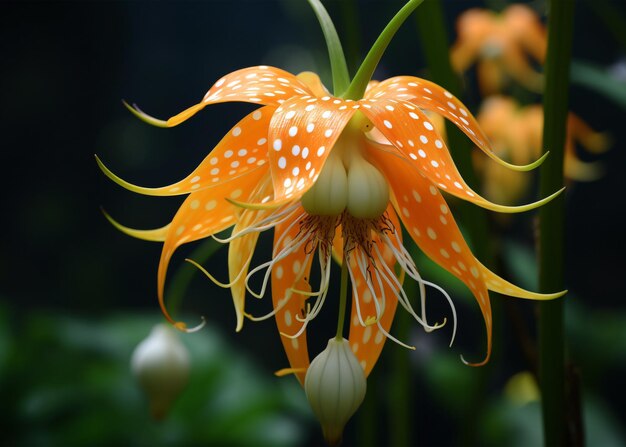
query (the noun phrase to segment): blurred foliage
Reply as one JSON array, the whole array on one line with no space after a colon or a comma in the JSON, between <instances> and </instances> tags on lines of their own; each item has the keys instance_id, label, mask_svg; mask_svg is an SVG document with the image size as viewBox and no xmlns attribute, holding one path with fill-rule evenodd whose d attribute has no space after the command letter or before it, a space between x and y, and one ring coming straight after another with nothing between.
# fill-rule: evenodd
<instances>
[{"instance_id":1,"label":"blurred foliage","mask_svg":"<svg viewBox=\"0 0 626 447\"><path fill-rule=\"evenodd\" d=\"M150 418L146 401L130 372L129 360L132 351L160 318L155 316L123 315L99 320L35 313L21 323L22 329L18 335L7 330L8 313L5 307L0 312L0 385L1 412L4 423L3 445L123 445L146 446L173 445L264 446L290 446L302 444L312 416L298 384L290 378L276 379L257 369L251 361L232 349L216 331L209 328L194 334L181 334L181 339L190 351L192 362L192 374L188 385L165 420L157 422Z\"/></svg>"},{"instance_id":2,"label":"blurred foliage","mask_svg":"<svg viewBox=\"0 0 626 447\"><path fill-rule=\"evenodd\" d=\"M614 102L622 108L626 110L626 76L624 75L626 62L622 61L617 63L613 70L611 71L592 63L580 61L573 61L571 69L571 82L585 87L604 96L607 99Z\"/></svg>"}]
</instances>

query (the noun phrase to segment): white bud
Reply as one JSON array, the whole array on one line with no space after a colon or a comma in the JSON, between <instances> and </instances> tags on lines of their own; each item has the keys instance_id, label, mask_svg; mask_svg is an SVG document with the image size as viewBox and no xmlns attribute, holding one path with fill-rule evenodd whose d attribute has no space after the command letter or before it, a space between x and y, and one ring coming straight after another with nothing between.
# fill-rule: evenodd
<instances>
[{"instance_id":1,"label":"white bud","mask_svg":"<svg viewBox=\"0 0 626 447\"><path fill-rule=\"evenodd\" d=\"M190 363L188 351L178 338L176 331L168 325L160 324L154 326L149 336L140 343L133 352L131 360L131 368L148 398L152 416L156 419L161 419L165 416L172 404L185 387L189 378Z\"/></svg>"},{"instance_id":2,"label":"white bud","mask_svg":"<svg viewBox=\"0 0 626 447\"><path fill-rule=\"evenodd\" d=\"M312 408L322 426L323 433L326 440L330 445L337 445L341 440L344 426L361 404L365 396L366 390L366 379L363 369L354 355L347 340L333 338L328 341L327 348L312 361L306 374L304 386L307 397Z\"/></svg>"}]
</instances>

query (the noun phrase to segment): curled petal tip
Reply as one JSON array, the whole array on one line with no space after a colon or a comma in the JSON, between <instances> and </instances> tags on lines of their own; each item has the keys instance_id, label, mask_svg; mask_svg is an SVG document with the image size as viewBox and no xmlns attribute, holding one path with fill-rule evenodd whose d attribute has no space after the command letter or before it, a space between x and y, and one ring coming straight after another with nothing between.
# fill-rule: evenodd
<instances>
[{"instance_id":1,"label":"curled petal tip","mask_svg":"<svg viewBox=\"0 0 626 447\"><path fill-rule=\"evenodd\" d=\"M563 187L551 195L532 203L524 205L516 206L506 206L496 205L489 208L499 212L506 213L515 213L527 211L532 210L541 206L551 201L563 192L567 188Z\"/></svg>"},{"instance_id":2,"label":"curled petal tip","mask_svg":"<svg viewBox=\"0 0 626 447\"><path fill-rule=\"evenodd\" d=\"M185 322L177 322L173 323L173 326L177 329L181 331L181 332L190 333L196 332L200 330L205 326L206 326L206 320L204 316L201 316L201 323L196 326L192 328L188 328Z\"/></svg>"},{"instance_id":3,"label":"curled petal tip","mask_svg":"<svg viewBox=\"0 0 626 447\"><path fill-rule=\"evenodd\" d=\"M548 299L548 300L560 298L564 296L568 293L568 291L567 289L565 290L551 294L546 294L546 299Z\"/></svg>"},{"instance_id":4,"label":"curled petal tip","mask_svg":"<svg viewBox=\"0 0 626 447\"><path fill-rule=\"evenodd\" d=\"M156 127L166 128L170 126L167 121L161 120L151 116L142 111L136 104L130 105L123 99L122 102L127 109L134 115L141 120L147 123Z\"/></svg>"},{"instance_id":5,"label":"curled petal tip","mask_svg":"<svg viewBox=\"0 0 626 447\"><path fill-rule=\"evenodd\" d=\"M95 155L96 161L98 166L105 175L114 182L127 190L141 194L150 189L148 188L144 188L130 183L124 180L113 173L101 160L97 155Z\"/></svg>"},{"instance_id":6,"label":"curled petal tip","mask_svg":"<svg viewBox=\"0 0 626 447\"><path fill-rule=\"evenodd\" d=\"M486 358L480 362L474 363L466 361L462 354L461 356L460 354L460 358L463 363L468 366L477 367L483 366L488 363L489 359L489 353Z\"/></svg>"},{"instance_id":7,"label":"curled petal tip","mask_svg":"<svg viewBox=\"0 0 626 447\"><path fill-rule=\"evenodd\" d=\"M149 241L160 242L164 242L169 226L169 224L163 227L149 230L143 230L127 227L121 224L114 219L101 206L101 211L107 220L118 230L130 236L140 239Z\"/></svg>"},{"instance_id":8,"label":"curled petal tip","mask_svg":"<svg viewBox=\"0 0 626 447\"><path fill-rule=\"evenodd\" d=\"M511 170L521 172L525 172L533 170L542 165L548 156L550 151L546 151L540 158L533 162L529 164L523 165L517 165L509 163L501 159L492 153L487 153L490 157L499 164Z\"/></svg>"}]
</instances>

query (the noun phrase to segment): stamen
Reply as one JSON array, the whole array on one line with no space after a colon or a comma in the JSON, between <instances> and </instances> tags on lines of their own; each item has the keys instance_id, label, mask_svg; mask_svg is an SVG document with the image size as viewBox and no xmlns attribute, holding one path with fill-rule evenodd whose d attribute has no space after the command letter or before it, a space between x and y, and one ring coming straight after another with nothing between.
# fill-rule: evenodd
<instances>
[{"instance_id":1,"label":"stamen","mask_svg":"<svg viewBox=\"0 0 626 447\"><path fill-rule=\"evenodd\" d=\"M354 302L355 303L358 320L361 326L364 327L366 326L361 314L358 296L358 292L356 286L356 282L351 268L349 268L348 271L350 276L350 280L352 285L352 289L353 297L355 297ZM346 262L348 262L348 257L346 254Z\"/></svg>"},{"instance_id":2,"label":"stamen","mask_svg":"<svg viewBox=\"0 0 626 447\"><path fill-rule=\"evenodd\" d=\"M380 263L381 263L388 274L384 276L384 278L389 286L398 291L398 300L400 303L416 320L427 332L441 328L445 323L430 326L426 321L419 317L417 315L413 309L409 299L394 273L389 268L382 258L382 256L377 246L374 246Z\"/></svg>"},{"instance_id":3,"label":"stamen","mask_svg":"<svg viewBox=\"0 0 626 447\"><path fill-rule=\"evenodd\" d=\"M305 234L298 237L288 245L281 250L278 255L274 256L271 260L264 263L256 267L248 273L245 280L246 288L251 294L257 298L262 298L265 293L270 276L270 274L275 264L296 251L307 241L308 235ZM249 280L255 273L263 269L267 269L262 283L261 291L258 293L254 292L249 286Z\"/></svg>"},{"instance_id":4,"label":"stamen","mask_svg":"<svg viewBox=\"0 0 626 447\"><path fill-rule=\"evenodd\" d=\"M206 324L206 320L204 316L201 316L201 323L192 328L187 328L187 325L183 322L179 322L173 323L173 326L177 329L183 332L188 333L193 333L198 331L202 329Z\"/></svg>"},{"instance_id":5,"label":"stamen","mask_svg":"<svg viewBox=\"0 0 626 447\"><path fill-rule=\"evenodd\" d=\"M252 259L252 253L248 258L244 264L244 267L240 271L232 282L228 283L223 283L219 281L214 277L202 266L195 261L188 258L184 260L193 265L197 268L215 284L223 288L229 288L231 287L240 280L241 276L246 269L246 267Z\"/></svg>"},{"instance_id":6,"label":"stamen","mask_svg":"<svg viewBox=\"0 0 626 447\"><path fill-rule=\"evenodd\" d=\"M453 317L453 331L449 347L452 347L455 337L457 326L457 319L455 307L453 302L451 298L447 292L441 287L436 284L424 280L424 284L432 287L441 292L445 297L450 305Z\"/></svg>"},{"instance_id":7,"label":"stamen","mask_svg":"<svg viewBox=\"0 0 626 447\"><path fill-rule=\"evenodd\" d=\"M274 317L276 313L280 311L289 301L293 295L293 293L289 293L291 294L287 294L283 300L279 301L278 305L274 309L268 313L259 317L256 317L248 313L244 313L245 316L252 321L258 322L259 321L263 321L268 319Z\"/></svg>"},{"instance_id":8,"label":"stamen","mask_svg":"<svg viewBox=\"0 0 626 447\"><path fill-rule=\"evenodd\" d=\"M275 212L257 222L250 223L251 225L237 233L223 239L212 234L212 238L218 242L225 244L229 243L233 240L250 233L255 232L262 232L271 229L280 224L290 219L293 211L298 207L298 205L294 205L286 208L279 212Z\"/></svg>"}]
</instances>

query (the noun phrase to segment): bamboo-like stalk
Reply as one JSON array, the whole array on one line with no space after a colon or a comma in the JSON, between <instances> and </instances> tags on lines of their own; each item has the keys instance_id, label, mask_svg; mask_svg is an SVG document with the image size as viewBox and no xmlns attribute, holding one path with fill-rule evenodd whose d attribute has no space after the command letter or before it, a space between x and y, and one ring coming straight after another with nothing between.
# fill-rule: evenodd
<instances>
[{"instance_id":1,"label":"bamboo-like stalk","mask_svg":"<svg viewBox=\"0 0 626 447\"><path fill-rule=\"evenodd\" d=\"M563 187L563 162L568 106L569 73L570 69L574 0L564 1L551 1L548 22L548 50L545 68L545 76L543 148L550 151L550 156L541 168L540 194L544 196ZM539 375L542 392L543 427L545 445L555 446L566 444L565 429L565 367L563 313L563 297L555 300L541 303L538 328L539 332ZM564 196L562 195L540 209L539 246L539 284L542 292L553 292L564 289L564 231L565 227Z\"/></svg>"}]
</instances>

